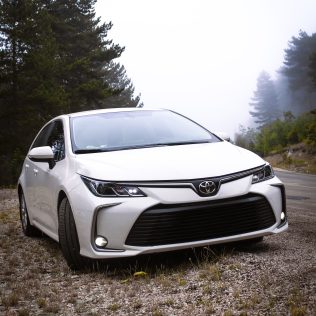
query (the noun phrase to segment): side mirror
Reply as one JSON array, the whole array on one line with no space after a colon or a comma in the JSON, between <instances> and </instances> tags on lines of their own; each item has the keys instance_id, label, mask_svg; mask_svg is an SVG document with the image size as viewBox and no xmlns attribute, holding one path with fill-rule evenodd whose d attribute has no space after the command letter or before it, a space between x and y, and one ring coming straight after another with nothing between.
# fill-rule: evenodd
<instances>
[{"instance_id":1,"label":"side mirror","mask_svg":"<svg viewBox=\"0 0 316 316\"><path fill-rule=\"evenodd\" d=\"M228 142L232 141L231 140L229 135L224 132L215 132L215 135Z\"/></svg>"},{"instance_id":2,"label":"side mirror","mask_svg":"<svg viewBox=\"0 0 316 316\"><path fill-rule=\"evenodd\" d=\"M41 147L36 147L32 149L31 150L28 154L29 159L36 162L46 162L49 164L49 168L51 169L55 166L54 155L53 151L52 151L51 147L47 146L43 146Z\"/></svg>"}]
</instances>

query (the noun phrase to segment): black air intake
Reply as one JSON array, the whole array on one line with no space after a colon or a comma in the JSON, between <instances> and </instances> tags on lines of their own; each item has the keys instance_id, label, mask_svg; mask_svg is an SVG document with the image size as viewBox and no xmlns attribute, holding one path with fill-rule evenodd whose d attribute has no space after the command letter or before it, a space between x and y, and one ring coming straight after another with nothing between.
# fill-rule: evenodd
<instances>
[{"instance_id":1,"label":"black air intake","mask_svg":"<svg viewBox=\"0 0 316 316\"><path fill-rule=\"evenodd\" d=\"M269 203L264 196L253 194L249 194L239 197L198 203L167 205L160 204L148 209L141 214L133 226L126 240L126 245L139 246L150 246L188 242L197 241L230 236L252 232L268 228L275 224L276 220L272 209Z\"/></svg>"}]
</instances>

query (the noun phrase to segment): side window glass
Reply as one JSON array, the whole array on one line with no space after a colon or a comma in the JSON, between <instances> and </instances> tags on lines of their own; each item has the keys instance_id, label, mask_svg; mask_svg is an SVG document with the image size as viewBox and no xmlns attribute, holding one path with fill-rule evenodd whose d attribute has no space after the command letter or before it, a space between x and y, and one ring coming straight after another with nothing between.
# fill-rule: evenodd
<instances>
[{"instance_id":1,"label":"side window glass","mask_svg":"<svg viewBox=\"0 0 316 316\"><path fill-rule=\"evenodd\" d=\"M54 127L51 132L47 140L46 146L50 146L51 147L54 154L54 158L56 162L61 160L65 158L65 151L64 138L63 125L61 121L55 121L54 123Z\"/></svg>"},{"instance_id":2,"label":"side window glass","mask_svg":"<svg viewBox=\"0 0 316 316\"><path fill-rule=\"evenodd\" d=\"M44 128L39 134L33 143L31 149L37 147L47 146L48 138L51 133L51 132L54 127L55 123L53 122L44 127Z\"/></svg>"},{"instance_id":3,"label":"side window glass","mask_svg":"<svg viewBox=\"0 0 316 316\"><path fill-rule=\"evenodd\" d=\"M56 162L61 160L65 158L64 134L63 129L63 125L61 121L55 121L44 127L44 128L37 137L34 142L31 148L31 149L37 147L45 146L49 146L51 147L54 154L54 158Z\"/></svg>"}]
</instances>

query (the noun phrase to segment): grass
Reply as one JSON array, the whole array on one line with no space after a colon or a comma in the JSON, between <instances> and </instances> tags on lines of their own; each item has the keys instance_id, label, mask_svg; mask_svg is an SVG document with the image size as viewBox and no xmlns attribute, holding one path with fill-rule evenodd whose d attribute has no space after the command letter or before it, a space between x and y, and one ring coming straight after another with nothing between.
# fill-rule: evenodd
<instances>
[{"instance_id":1,"label":"grass","mask_svg":"<svg viewBox=\"0 0 316 316\"><path fill-rule=\"evenodd\" d=\"M37 303L39 308L45 308L47 306L47 302L45 298L44 298L41 297L37 299Z\"/></svg>"},{"instance_id":2,"label":"grass","mask_svg":"<svg viewBox=\"0 0 316 316\"><path fill-rule=\"evenodd\" d=\"M142 302L138 299L136 299L133 303L133 308L134 310L138 310L143 306Z\"/></svg>"},{"instance_id":3,"label":"grass","mask_svg":"<svg viewBox=\"0 0 316 316\"><path fill-rule=\"evenodd\" d=\"M221 280L221 272L217 264L207 264L203 267L205 268L199 272L199 278L217 282Z\"/></svg>"},{"instance_id":4,"label":"grass","mask_svg":"<svg viewBox=\"0 0 316 316\"><path fill-rule=\"evenodd\" d=\"M0 262L2 269L0 269L0 313L24 315L49 314L115 315L119 314L126 315L140 314L147 315L210 315L215 314L228 315L252 315L262 311L267 314L277 314L276 311L295 316L308 315L311 309L299 283L293 290L291 274L285 279L264 269L265 260L257 249L237 246L205 247L197 249L110 261L106 264L100 265L98 270L93 272L71 272L67 266L57 243L46 237L38 238L28 238L23 236L19 222L18 210L0 211ZM289 281L288 287L282 286L282 296L275 290L275 285L286 285ZM257 272L257 268L262 270L257 279L252 279L252 274ZM225 310L218 308L225 305ZM244 280L251 275L248 282ZM255 280L257 285L253 286Z\"/></svg>"},{"instance_id":5,"label":"grass","mask_svg":"<svg viewBox=\"0 0 316 316\"><path fill-rule=\"evenodd\" d=\"M154 307L152 310L152 314L150 315L155 316L164 316L164 314L158 307Z\"/></svg>"},{"instance_id":6,"label":"grass","mask_svg":"<svg viewBox=\"0 0 316 316\"><path fill-rule=\"evenodd\" d=\"M30 311L28 309L24 308L23 308L19 310L18 311L18 316L27 316L31 315Z\"/></svg>"},{"instance_id":7,"label":"grass","mask_svg":"<svg viewBox=\"0 0 316 316\"><path fill-rule=\"evenodd\" d=\"M113 303L109 305L108 308L110 311L115 312L119 310L121 306L120 305L116 303Z\"/></svg>"},{"instance_id":8,"label":"grass","mask_svg":"<svg viewBox=\"0 0 316 316\"><path fill-rule=\"evenodd\" d=\"M44 306L43 311L46 313L50 313L55 314L59 312L60 308L59 304L57 303L51 303Z\"/></svg>"},{"instance_id":9,"label":"grass","mask_svg":"<svg viewBox=\"0 0 316 316\"><path fill-rule=\"evenodd\" d=\"M18 304L19 299L19 295L15 292L14 292L10 294L9 295L2 298L2 304L6 307L10 307L17 306Z\"/></svg>"},{"instance_id":10,"label":"grass","mask_svg":"<svg viewBox=\"0 0 316 316\"><path fill-rule=\"evenodd\" d=\"M293 316L303 316L307 315L306 307L302 305L302 302L304 299L303 295L297 287L296 287L292 289L290 296L288 300L288 304L290 309L290 315Z\"/></svg>"}]
</instances>

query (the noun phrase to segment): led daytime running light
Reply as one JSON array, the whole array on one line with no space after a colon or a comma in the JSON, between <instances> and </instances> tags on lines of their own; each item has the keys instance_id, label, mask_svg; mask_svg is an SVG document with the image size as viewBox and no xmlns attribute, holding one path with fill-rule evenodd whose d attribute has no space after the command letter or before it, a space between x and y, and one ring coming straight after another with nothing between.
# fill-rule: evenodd
<instances>
[{"instance_id":1,"label":"led daytime running light","mask_svg":"<svg viewBox=\"0 0 316 316\"><path fill-rule=\"evenodd\" d=\"M272 178L275 176L272 168L270 165L266 165L260 170L253 174L252 180L252 184L267 180Z\"/></svg>"},{"instance_id":2,"label":"led daytime running light","mask_svg":"<svg viewBox=\"0 0 316 316\"><path fill-rule=\"evenodd\" d=\"M135 186L131 186L123 184L119 184L115 183L96 180L81 176L82 179L88 188L94 195L102 197L141 197L146 196L139 188Z\"/></svg>"}]
</instances>

